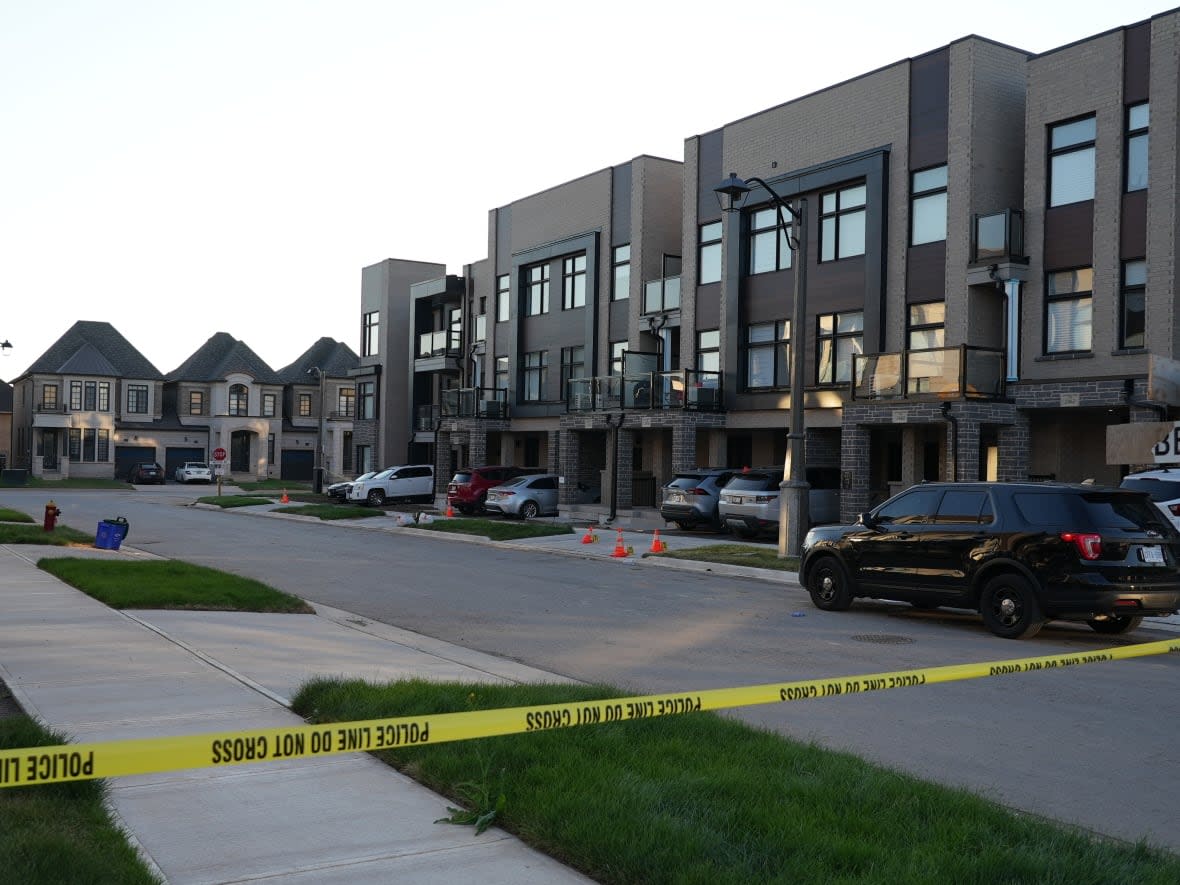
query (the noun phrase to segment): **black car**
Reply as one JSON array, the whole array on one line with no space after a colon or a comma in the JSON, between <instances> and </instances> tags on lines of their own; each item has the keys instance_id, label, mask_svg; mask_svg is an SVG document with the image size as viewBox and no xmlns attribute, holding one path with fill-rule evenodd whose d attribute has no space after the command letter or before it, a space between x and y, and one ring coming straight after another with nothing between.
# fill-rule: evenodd
<instances>
[{"instance_id":1,"label":"black car","mask_svg":"<svg viewBox=\"0 0 1180 885\"><path fill-rule=\"evenodd\" d=\"M157 463L149 462L133 464L128 472L128 482L134 484L165 484L165 472L163 467Z\"/></svg>"},{"instance_id":2,"label":"black car","mask_svg":"<svg viewBox=\"0 0 1180 885\"><path fill-rule=\"evenodd\" d=\"M818 609L846 610L857 596L904 601L922 609L947 606L979 610L986 626L999 637L1018 639L1034 636L1048 619L1084 620L1098 633L1117 634L1137 628L1144 616L1167 616L1180 609L1180 534L1144 493L1084 484L1035 483L925 483L908 489L861 517L856 525L815 527L805 538L799 576Z\"/></svg>"}]
</instances>

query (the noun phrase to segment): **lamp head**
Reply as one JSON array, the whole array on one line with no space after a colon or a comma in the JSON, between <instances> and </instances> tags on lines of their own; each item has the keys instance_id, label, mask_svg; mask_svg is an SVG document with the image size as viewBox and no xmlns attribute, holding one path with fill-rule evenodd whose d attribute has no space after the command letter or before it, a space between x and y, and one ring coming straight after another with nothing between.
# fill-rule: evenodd
<instances>
[{"instance_id":1,"label":"lamp head","mask_svg":"<svg viewBox=\"0 0 1180 885\"><path fill-rule=\"evenodd\" d=\"M739 210L751 189L745 180L738 177L732 171L729 176L713 189L717 195L722 211L730 212Z\"/></svg>"}]
</instances>

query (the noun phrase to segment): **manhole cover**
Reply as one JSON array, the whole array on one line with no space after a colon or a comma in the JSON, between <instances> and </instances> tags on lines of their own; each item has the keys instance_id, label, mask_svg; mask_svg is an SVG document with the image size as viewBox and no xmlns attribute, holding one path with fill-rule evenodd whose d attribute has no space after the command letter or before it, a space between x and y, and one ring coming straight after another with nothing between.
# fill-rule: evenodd
<instances>
[{"instance_id":1,"label":"manhole cover","mask_svg":"<svg viewBox=\"0 0 1180 885\"><path fill-rule=\"evenodd\" d=\"M878 644L909 644L915 641L913 638L897 635L889 634L860 634L850 637L855 641Z\"/></svg>"}]
</instances>

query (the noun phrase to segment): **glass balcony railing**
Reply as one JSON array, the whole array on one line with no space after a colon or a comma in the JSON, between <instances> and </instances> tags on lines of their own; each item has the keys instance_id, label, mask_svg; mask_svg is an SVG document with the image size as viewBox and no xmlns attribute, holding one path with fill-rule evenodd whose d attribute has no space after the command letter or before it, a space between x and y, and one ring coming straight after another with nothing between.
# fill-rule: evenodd
<instances>
[{"instance_id":1,"label":"glass balcony railing","mask_svg":"<svg viewBox=\"0 0 1180 885\"><path fill-rule=\"evenodd\" d=\"M1010 209L997 213L973 216L971 263L979 263L1017 261L1022 262L1027 260L1024 253L1023 232L1023 214L1021 210Z\"/></svg>"},{"instance_id":2,"label":"glass balcony railing","mask_svg":"<svg viewBox=\"0 0 1180 885\"><path fill-rule=\"evenodd\" d=\"M568 382L567 412L589 412L619 410L655 410L678 409L709 411L721 411L721 373L682 369L671 371L573 379Z\"/></svg>"},{"instance_id":3,"label":"glass balcony railing","mask_svg":"<svg viewBox=\"0 0 1180 885\"><path fill-rule=\"evenodd\" d=\"M865 400L941 398L945 399L966 398L988 399L1001 397L1005 395L1004 351L996 349L961 345L956 347L856 355L852 393L853 400Z\"/></svg>"},{"instance_id":4,"label":"glass balcony railing","mask_svg":"<svg viewBox=\"0 0 1180 885\"><path fill-rule=\"evenodd\" d=\"M651 314L680 309L681 283L680 275L646 282L644 286L643 314Z\"/></svg>"},{"instance_id":5,"label":"glass balcony railing","mask_svg":"<svg viewBox=\"0 0 1180 885\"><path fill-rule=\"evenodd\" d=\"M418 359L455 355L461 354L461 333L456 329L419 334Z\"/></svg>"},{"instance_id":6,"label":"glass balcony railing","mask_svg":"<svg viewBox=\"0 0 1180 885\"><path fill-rule=\"evenodd\" d=\"M442 392L441 406L441 418L476 418L495 419L508 417L508 391L503 389L477 387L446 390Z\"/></svg>"}]
</instances>

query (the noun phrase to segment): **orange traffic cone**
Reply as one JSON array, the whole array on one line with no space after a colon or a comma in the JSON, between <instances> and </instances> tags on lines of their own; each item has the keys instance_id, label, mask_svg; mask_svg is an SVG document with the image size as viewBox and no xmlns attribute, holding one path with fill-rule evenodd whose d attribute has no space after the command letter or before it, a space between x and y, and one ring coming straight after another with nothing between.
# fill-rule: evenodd
<instances>
[{"instance_id":1,"label":"orange traffic cone","mask_svg":"<svg viewBox=\"0 0 1180 885\"><path fill-rule=\"evenodd\" d=\"M622 529L617 529L617 538L615 548L611 555L612 558L624 558L629 555L628 551L624 545L622 534Z\"/></svg>"},{"instance_id":2,"label":"orange traffic cone","mask_svg":"<svg viewBox=\"0 0 1180 885\"><path fill-rule=\"evenodd\" d=\"M280 501L283 504L289 504L290 500L286 490L284 488Z\"/></svg>"},{"instance_id":3,"label":"orange traffic cone","mask_svg":"<svg viewBox=\"0 0 1180 885\"><path fill-rule=\"evenodd\" d=\"M454 518L454 513L452 505L448 502L447 508L444 516L448 519Z\"/></svg>"},{"instance_id":4,"label":"orange traffic cone","mask_svg":"<svg viewBox=\"0 0 1180 885\"><path fill-rule=\"evenodd\" d=\"M660 540L658 527L654 532L653 540L650 549L650 553L661 553L667 551L667 543Z\"/></svg>"},{"instance_id":5,"label":"orange traffic cone","mask_svg":"<svg viewBox=\"0 0 1180 885\"><path fill-rule=\"evenodd\" d=\"M581 544L589 544L594 543L597 539L589 525L586 530L586 533L581 540Z\"/></svg>"}]
</instances>

